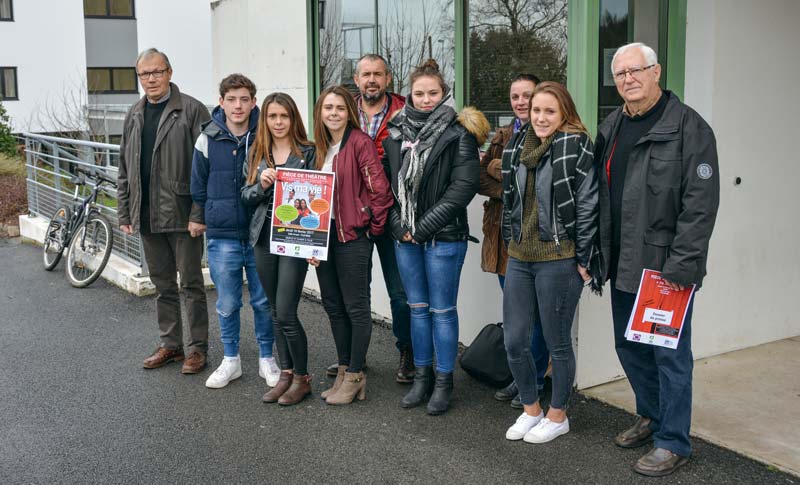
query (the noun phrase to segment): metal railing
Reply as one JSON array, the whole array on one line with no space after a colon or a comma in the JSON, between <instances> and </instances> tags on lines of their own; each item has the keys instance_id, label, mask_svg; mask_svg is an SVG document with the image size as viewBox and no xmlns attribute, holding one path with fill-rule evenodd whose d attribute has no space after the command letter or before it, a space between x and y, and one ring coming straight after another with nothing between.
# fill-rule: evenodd
<instances>
[{"instance_id":1,"label":"metal railing","mask_svg":"<svg viewBox=\"0 0 800 485\"><path fill-rule=\"evenodd\" d=\"M89 168L102 171L116 180L119 161L119 146L115 145L29 133L22 133L20 138L24 141L26 158L28 207L30 213L49 220L58 207L65 205L72 205L75 186L69 182L77 167ZM114 242L113 253L139 267L142 275L148 275L142 244L138 235L127 235L119 230L116 206L118 194L112 189L104 191L106 196L96 204L101 212L109 218L114 229ZM78 192L83 196L88 195L89 187L81 187Z\"/></svg>"}]
</instances>

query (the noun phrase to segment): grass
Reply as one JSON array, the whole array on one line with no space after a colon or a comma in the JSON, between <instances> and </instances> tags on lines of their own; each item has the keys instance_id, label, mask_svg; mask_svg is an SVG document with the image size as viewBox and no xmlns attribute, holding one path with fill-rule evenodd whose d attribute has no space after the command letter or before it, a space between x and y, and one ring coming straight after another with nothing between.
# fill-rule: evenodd
<instances>
[{"instance_id":1,"label":"grass","mask_svg":"<svg viewBox=\"0 0 800 485\"><path fill-rule=\"evenodd\" d=\"M20 157L12 157L0 152L0 176L9 175L19 176L24 178L26 174L25 167L25 161Z\"/></svg>"},{"instance_id":2,"label":"grass","mask_svg":"<svg viewBox=\"0 0 800 485\"><path fill-rule=\"evenodd\" d=\"M17 216L27 211L27 204L26 173L24 160L16 157L10 157L4 154L0 153L0 223L10 223L15 225Z\"/></svg>"}]
</instances>

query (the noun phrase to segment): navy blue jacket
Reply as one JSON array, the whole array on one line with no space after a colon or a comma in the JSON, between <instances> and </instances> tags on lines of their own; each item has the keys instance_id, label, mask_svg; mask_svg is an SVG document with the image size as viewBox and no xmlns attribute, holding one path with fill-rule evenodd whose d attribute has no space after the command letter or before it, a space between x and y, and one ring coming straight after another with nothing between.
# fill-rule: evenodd
<instances>
[{"instance_id":1,"label":"navy blue jacket","mask_svg":"<svg viewBox=\"0 0 800 485\"><path fill-rule=\"evenodd\" d=\"M202 125L202 131L196 142L192 162L191 191L193 201L202 208L203 222L207 227L206 234L208 238L248 240L251 210L241 202L240 191L244 181L241 168L247 159L250 147L254 140L259 116L259 107L254 107L250 114L249 131L238 139L229 131L225 123L225 113L218 105L212 112L212 120Z\"/></svg>"}]
</instances>

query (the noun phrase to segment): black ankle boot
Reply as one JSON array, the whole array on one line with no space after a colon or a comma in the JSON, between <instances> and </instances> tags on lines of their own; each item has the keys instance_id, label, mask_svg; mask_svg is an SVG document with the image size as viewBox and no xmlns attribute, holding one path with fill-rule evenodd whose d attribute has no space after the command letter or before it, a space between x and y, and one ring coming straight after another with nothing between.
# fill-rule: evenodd
<instances>
[{"instance_id":1,"label":"black ankle boot","mask_svg":"<svg viewBox=\"0 0 800 485\"><path fill-rule=\"evenodd\" d=\"M448 409L452 394L453 388L453 373L437 373L433 392L427 406L427 411L429 415L437 415L444 414Z\"/></svg>"},{"instance_id":2,"label":"black ankle boot","mask_svg":"<svg viewBox=\"0 0 800 485\"><path fill-rule=\"evenodd\" d=\"M423 367L416 367L412 386L409 392L401 399L401 407L406 408L410 408L418 406L424 402L431 394L434 386L434 374L432 366L427 366Z\"/></svg>"}]
</instances>

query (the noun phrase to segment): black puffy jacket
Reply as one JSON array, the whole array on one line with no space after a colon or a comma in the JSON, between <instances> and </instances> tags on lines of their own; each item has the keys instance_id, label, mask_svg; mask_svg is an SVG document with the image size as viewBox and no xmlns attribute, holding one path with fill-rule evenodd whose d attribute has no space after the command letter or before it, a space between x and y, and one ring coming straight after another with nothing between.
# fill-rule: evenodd
<instances>
[{"instance_id":1,"label":"black puffy jacket","mask_svg":"<svg viewBox=\"0 0 800 485\"><path fill-rule=\"evenodd\" d=\"M421 243L433 240L444 241L461 241L470 239L466 208L479 189L479 146L485 142L490 126L484 115L474 108L466 107L446 129L432 148L426 163L417 202L416 232L411 236L416 242ZM402 225L397 197L399 171L403 161L401 152L402 136L399 127L389 120L389 136L383 141L384 153L382 161L396 201L390 210L388 222L393 238L402 240L403 235L411 229Z\"/></svg>"}]
</instances>

